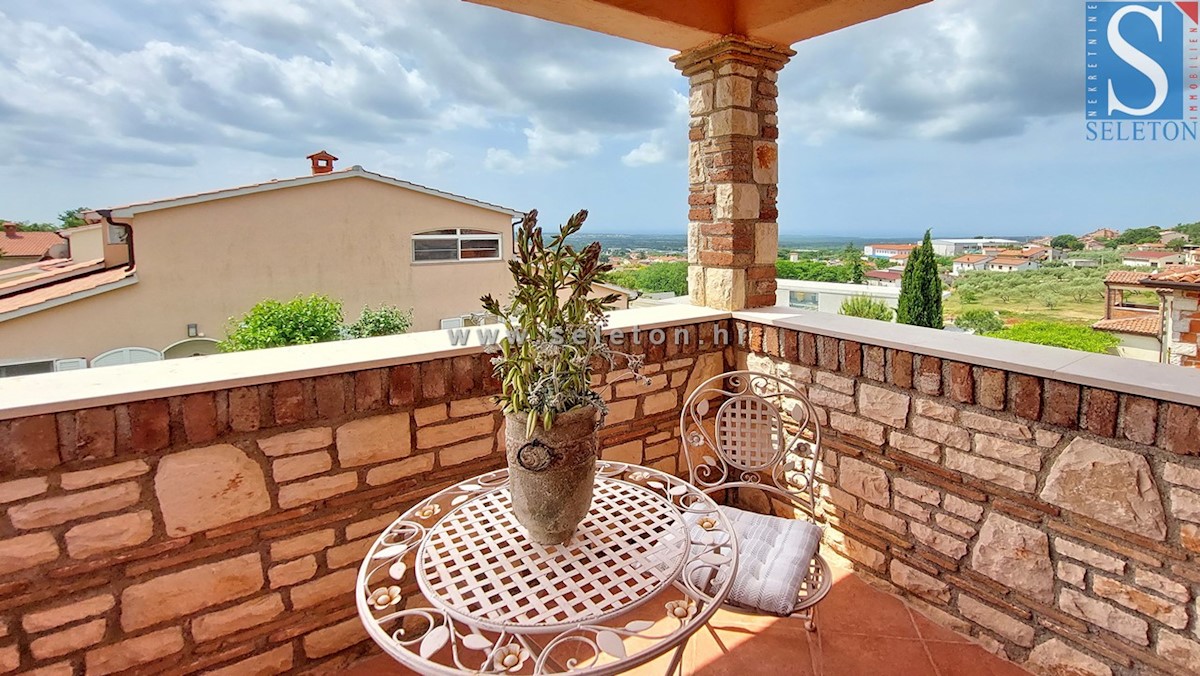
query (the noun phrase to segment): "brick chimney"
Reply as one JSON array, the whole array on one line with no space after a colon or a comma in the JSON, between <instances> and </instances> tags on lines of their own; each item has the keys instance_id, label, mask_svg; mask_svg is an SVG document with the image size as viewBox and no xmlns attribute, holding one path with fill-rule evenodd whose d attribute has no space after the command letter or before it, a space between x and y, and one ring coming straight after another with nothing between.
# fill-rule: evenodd
<instances>
[{"instance_id":1,"label":"brick chimney","mask_svg":"<svg viewBox=\"0 0 1200 676\"><path fill-rule=\"evenodd\" d=\"M15 223L9 222L5 222L3 225L4 233L7 238L16 238L18 225Z\"/></svg>"},{"instance_id":2,"label":"brick chimney","mask_svg":"<svg viewBox=\"0 0 1200 676\"><path fill-rule=\"evenodd\" d=\"M322 150L307 157L311 162L311 166L312 174L315 175L331 173L334 169L334 163L338 158L324 150Z\"/></svg>"}]
</instances>

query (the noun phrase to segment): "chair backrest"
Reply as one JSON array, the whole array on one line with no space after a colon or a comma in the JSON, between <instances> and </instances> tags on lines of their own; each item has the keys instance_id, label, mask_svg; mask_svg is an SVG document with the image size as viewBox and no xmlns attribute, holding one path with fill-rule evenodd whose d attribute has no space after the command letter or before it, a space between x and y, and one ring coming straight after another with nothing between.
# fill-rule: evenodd
<instances>
[{"instance_id":1,"label":"chair backrest","mask_svg":"<svg viewBox=\"0 0 1200 676\"><path fill-rule=\"evenodd\" d=\"M685 401L680 418L680 427L691 483L707 493L733 488L753 488L786 500L815 518L816 508L815 481L817 463L820 457L821 432L812 403L789 380L770 374L750 371L735 371L713 377L700 384Z\"/></svg>"}]
</instances>

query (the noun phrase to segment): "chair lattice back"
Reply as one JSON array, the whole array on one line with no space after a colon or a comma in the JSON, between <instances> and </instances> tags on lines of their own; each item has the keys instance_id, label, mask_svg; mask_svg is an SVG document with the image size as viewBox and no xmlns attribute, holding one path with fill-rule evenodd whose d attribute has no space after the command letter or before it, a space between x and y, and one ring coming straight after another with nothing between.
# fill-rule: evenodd
<instances>
[{"instance_id":1,"label":"chair lattice back","mask_svg":"<svg viewBox=\"0 0 1200 676\"><path fill-rule=\"evenodd\" d=\"M782 419L777 409L760 397L752 395L743 395L728 399L719 407L716 417L717 444L726 461L735 468L746 470L758 470L767 468L777 461L785 450L782 445L785 439Z\"/></svg>"},{"instance_id":2,"label":"chair lattice back","mask_svg":"<svg viewBox=\"0 0 1200 676\"><path fill-rule=\"evenodd\" d=\"M700 384L688 397L681 412L680 425L691 482L706 492L742 487L758 489L798 506L811 517L816 513L815 477L820 454L821 432L813 405L793 383L776 375L751 371L735 371L715 376Z\"/></svg>"}]
</instances>

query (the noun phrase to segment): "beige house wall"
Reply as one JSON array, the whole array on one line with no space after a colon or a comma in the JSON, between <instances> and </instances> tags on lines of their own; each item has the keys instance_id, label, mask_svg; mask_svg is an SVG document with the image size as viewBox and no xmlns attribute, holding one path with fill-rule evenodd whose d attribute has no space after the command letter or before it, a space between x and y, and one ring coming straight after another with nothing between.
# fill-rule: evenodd
<instances>
[{"instance_id":1,"label":"beige house wall","mask_svg":"<svg viewBox=\"0 0 1200 676\"><path fill-rule=\"evenodd\" d=\"M228 318L240 315L264 298L289 299L298 295L325 294L343 301L346 320L355 320L364 306L387 304L413 310L414 330L437 329L440 319L480 310L479 295L490 292L501 298L513 285L505 263L513 251L509 215L362 178L347 178L139 214L133 220L137 284L0 323L0 361L94 356L112 349L137 346L160 350L187 337L187 324L195 324L206 337L224 338ZM441 228L474 228L501 234L503 261L412 263L412 234Z\"/></svg>"},{"instance_id":2,"label":"beige house wall","mask_svg":"<svg viewBox=\"0 0 1200 676\"><path fill-rule=\"evenodd\" d=\"M1121 341L1116 349L1119 356L1132 359L1154 362L1160 362L1161 343L1159 339L1149 336L1117 333Z\"/></svg>"}]
</instances>

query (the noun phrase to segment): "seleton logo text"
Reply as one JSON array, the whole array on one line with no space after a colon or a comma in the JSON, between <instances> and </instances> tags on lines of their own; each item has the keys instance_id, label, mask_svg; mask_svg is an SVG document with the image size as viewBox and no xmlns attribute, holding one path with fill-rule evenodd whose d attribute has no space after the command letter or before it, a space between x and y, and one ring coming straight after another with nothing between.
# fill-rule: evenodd
<instances>
[{"instance_id":1,"label":"seleton logo text","mask_svg":"<svg viewBox=\"0 0 1200 676\"><path fill-rule=\"evenodd\" d=\"M1086 138L1090 141L1197 141L1200 130L1200 36L1198 2L1159 2L1091 1L1086 3Z\"/></svg>"}]
</instances>

